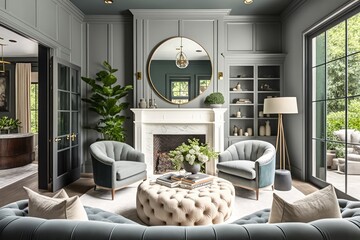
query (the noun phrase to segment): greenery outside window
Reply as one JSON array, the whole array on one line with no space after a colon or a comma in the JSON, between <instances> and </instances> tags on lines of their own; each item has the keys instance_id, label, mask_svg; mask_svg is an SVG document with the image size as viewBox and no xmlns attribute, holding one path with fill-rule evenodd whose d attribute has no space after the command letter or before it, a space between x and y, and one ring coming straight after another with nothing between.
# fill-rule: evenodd
<instances>
[{"instance_id":1,"label":"greenery outside window","mask_svg":"<svg viewBox=\"0 0 360 240\"><path fill-rule=\"evenodd\" d=\"M31 132L34 133L38 133L38 83L31 83L30 90L30 112L31 128Z\"/></svg>"},{"instance_id":2,"label":"greenery outside window","mask_svg":"<svg viewBox=\"0 0 360 240\"><path fill-rule=\"evenodd\" d=\"M333 184L336 188L356 198L360 198L360 190L358 187L358 180L355 175L360 175L360 158L360 43L360 14L352 12L340 19L335 23L325 27L321 30L309 35L309 62L312 70L309 73L311 94L308 95L310 99L309 125L311 141L311 176L315 179Z\"/></svg>"},{"instance_id":3,"label":"greenery outside window","mask_svg":"<svg viewBox=\"0 0 360 240\"><path fill-rule=\"evenodd\" d=\"M171 83L171 101L178 104L187 103L189 100L189 88L190 88L189 84L189 80L172 80Z\"/></svg>"}]
</instances>

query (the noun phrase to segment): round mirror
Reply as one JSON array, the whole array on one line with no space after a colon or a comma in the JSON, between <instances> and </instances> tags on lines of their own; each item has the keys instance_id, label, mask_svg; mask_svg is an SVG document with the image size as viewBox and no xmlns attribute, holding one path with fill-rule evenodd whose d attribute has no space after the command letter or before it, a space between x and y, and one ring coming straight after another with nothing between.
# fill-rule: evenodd
<instances>
[{"instance_id":1,"label":"round mirror","mask_svg":"<svg viewBox=\"0 0 360 240\"><path fill-rule=\"evenodd\" d=\"M212 77L212 65L208 54L205 49L193 40L183 37L175 37L166 40L159 45L154 51L149 62L148 69L149 80L156 93L165 100L174 104L184 104L189 102L205 91L210 84Z\"/></svg>"}]
</instances>

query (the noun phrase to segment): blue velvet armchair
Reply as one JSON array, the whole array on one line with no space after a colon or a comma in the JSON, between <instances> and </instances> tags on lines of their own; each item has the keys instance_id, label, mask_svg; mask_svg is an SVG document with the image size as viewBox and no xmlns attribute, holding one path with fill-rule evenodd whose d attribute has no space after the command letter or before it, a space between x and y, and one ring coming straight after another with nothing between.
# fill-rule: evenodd
<instances>
[{"instance_id":1,"label":"blue velvet armchair","mask_svg":"<svg viewBox=\"0 0 360 240\"><path fill-rule=\"evenodd\" d=\"M238 142L230 146L223 152L219 154L219 163L217 164L218 176L228 180L236 186L256 191L256 198L258 201L259 195L259 189L268 186L273 185L275 174L276 150L272 144L264 141L256 140L248 140L244 141Z\"/></svg>"},{"instance_id":2,"label":"blue velvet armchair","mask_svg":"<svg viewBox=\"0 0 360 240\"><path fill-rule=\"evenodd\" d=\"M99 141L90 145L90 153L92 158L93 174L96 190L96 186L112 190L112 198L114 201L115 190L119 189L127 185L146 178L147 177L146 166L144 162L145 158L144 154L136 150L125 143L113 141Z\"/></svg>"}]
</instances>

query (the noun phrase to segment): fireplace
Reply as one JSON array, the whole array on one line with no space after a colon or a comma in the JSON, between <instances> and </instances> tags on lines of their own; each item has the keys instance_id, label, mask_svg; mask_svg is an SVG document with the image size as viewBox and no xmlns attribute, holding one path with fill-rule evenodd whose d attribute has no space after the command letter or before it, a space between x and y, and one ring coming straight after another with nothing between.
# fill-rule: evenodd
<instances>
[{"instance_id":1,"label":"fireplace","mask_svg":"<svg viewBox=\"0 0 360 240\"><path fill-rule=\"evenodd\" d=\"M147 166L148 177L155 173L154 156L154 136L159 135L173 135L178 136L183 135L187 136L190 135L201 135L205 136L206 143L217 152L222 152L224 149L224 114L227 109L221 108L168 108L146 109L140 109L131 109L134 113L134 148L144 153L145 155L145 162ZM216 173L216 160L206 163L206 172L213 175ZM178 142L172 149L179 145ZM185 141L189 138L186 137Z\"/></svg>"},{"instance_id":2,"label":"fireplace","mask_svg":"<svg viewBox=\"0 0 360 240\"><path fill-rule=\"evenodd\" d=\"M203 134L192 135L164 134L154 134L153 137L153 174L162 174L174 170L172 163L168 156L169 151L174 150L178 146L185 142L186 144L188 141L188 139L192 139L194 138L199 139L199 143L206 143L206 136Z\"/></svg>"}]
</instances>

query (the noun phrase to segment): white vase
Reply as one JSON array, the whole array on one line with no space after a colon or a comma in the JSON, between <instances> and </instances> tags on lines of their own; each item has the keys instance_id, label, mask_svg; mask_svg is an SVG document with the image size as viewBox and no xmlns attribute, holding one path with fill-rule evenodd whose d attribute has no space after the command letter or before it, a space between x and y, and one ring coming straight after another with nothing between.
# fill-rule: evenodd
<instances>
[{"instance_id":1,"label":"white vase","mask_svg":"<svg viewBox=\"0 0 360 240\"><path fill-rule=\"evenodd\" d=\"M259 131L259 135L261 136L265 136L265 126L260 126Z\"/></svg>"},{"instance_id":2,"label":"white vase","mask_svg":"<svg viewBox=\"0 0 360 240\"><path fill-rule=\"evenodd\" d=\"M252 128L247 128L247 130L248 136L252 136L253 134Z\"/></svg>"},{"instance_id":3,"label":"white vase","mask_svg":"<svg viewBox=\"0 0 360 240\"><path fill-rule=\"evenodd\" d=\"M265 124L266 122L265 129L265 135L267 136L271 136L271 130L270 121L266 121Z\"/></svg>"},{"instance_id":4,"label":"white vase","mask_svg":"<svg viewBox=\"0 0 360 240\"><path fill-rule=\"evenodd\" d=\"M139 108L146 108L147 106L146 100L144 99L140 99L139 106Z\"/></svg>"}]
</instances>

